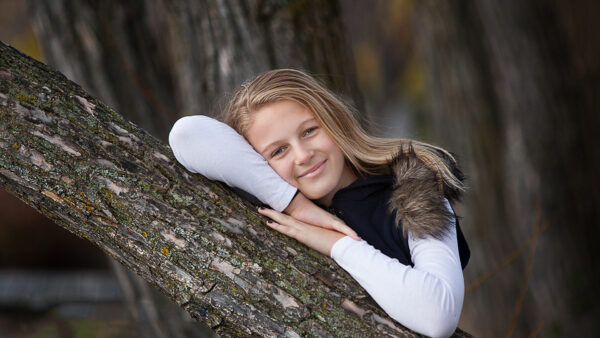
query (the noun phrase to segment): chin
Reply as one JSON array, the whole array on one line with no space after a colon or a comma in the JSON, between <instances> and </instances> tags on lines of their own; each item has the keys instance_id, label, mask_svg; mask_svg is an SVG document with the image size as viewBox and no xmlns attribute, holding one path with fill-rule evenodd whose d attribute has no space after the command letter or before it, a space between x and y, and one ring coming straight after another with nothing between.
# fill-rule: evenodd
<instances>
[{"instance_id":1,"label":"chin","mask_svg":"<svg viewBox=\"0 0 600 338\"><path fill-rule=\"evenodd\" d=\"M327 196L332 189L303 189L305 190L300 189L300 190L308 199L313 200L318 200L323 198Z\"/></svg>"},{"instance_id":2,"label":"chin","mask_svg":"<svg viewBox=\"0 0 600 338\"><path fill-rule=\"evenodd\" d=\"M318 200L324 197L326 195L321 194L317 194L303 193L308 199L313 200L313 201Z\"/></svg>"}]
</instances>

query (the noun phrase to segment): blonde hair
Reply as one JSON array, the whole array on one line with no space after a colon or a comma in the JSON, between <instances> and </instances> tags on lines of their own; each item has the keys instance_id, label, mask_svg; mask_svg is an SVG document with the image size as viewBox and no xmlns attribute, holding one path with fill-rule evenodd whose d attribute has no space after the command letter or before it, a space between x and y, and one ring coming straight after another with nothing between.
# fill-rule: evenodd
<instances>
[{"instance_id":1,"label":"blonde hair","mask_svg":"<svg viewBox=\"0 0 600 338\"><path fill-rule=\"evenodd\" d=\"M442 192L445 187L455 191L463 191L462 174L457 170L455 158L446 150L426 143L407 139L383 138L370 136L361 128L354 116L351 108L312 77L298 70L290 69L280 69L265 72L248 82L244 83L230 101L222 116L223 121L245 137L252 120L252 114L269 103L284 100L294 101L307 107L341 150L351 168L359 175L387 172L390 164L397 156L413 154L434 172Z\"/></svg>"}]
</instances>

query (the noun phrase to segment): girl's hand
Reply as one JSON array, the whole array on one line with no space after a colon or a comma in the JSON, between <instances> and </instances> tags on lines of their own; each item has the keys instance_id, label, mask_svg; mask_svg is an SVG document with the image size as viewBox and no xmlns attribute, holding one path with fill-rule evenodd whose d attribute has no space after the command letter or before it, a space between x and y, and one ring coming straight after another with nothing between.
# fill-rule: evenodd
<instances>
[{"instance_id":1,"label":"girl's hand","mask_svg":"<svg viewBox=\"0 0 600 338\"><path fill-rule=\"evenodd\" d=\"M331 250L334 244L345 235L337 231L325 229L321 227L310 225L298 220L291 216L279 212L275 210L264 208L258 208L260 214L270 218L271 220L267 221L267 225L277 231L295 239L311 248L316 250L330 257Z\"/></svg>"},{"instance_id":2,"label":"girl's hand","mask_svg":"<svg viewBox=\"0 0 600 338\"><path fill-rule=\"evenodd\" d=\"M360 240L360 237L340 219L334 215L322 209L299 192L284 211L285 213L302 222L326 229L331 229L346 235L356 240Z\"/></svg>"}]
</instances>

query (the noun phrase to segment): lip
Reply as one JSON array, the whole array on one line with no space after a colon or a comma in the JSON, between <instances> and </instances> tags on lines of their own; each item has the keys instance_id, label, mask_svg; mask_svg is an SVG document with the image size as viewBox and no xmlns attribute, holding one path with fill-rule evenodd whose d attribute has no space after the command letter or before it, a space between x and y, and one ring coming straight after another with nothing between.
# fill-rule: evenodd
<instances>
[{"instance_id":1,"label":"lip","mask_svg":"<svg viewBox=\"0 0 600 338\"><path fill-rule=\"evenodd\" d=\"M317 176L324 170L325 166L325 164L327 160L324 160L300 175L299 178L311 178Z\"/></svg>"}]
</instances>

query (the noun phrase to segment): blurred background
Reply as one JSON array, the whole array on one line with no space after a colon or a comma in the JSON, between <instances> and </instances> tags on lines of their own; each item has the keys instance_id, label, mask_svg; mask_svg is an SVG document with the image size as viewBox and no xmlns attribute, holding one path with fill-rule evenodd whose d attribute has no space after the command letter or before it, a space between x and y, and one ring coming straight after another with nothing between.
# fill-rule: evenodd
<instances>
[{"instance_id":1,"label":"blurred background","mask_svg":"<svg viewBox=\"0 0 600 338\"><path fill-rule=\"evenodd\" d=\"M465 271L466 293L460 327L477 337L600 337L598 234L600 198L600 132L600 49L599 2L590 1L415 1L411 0L337 1L226 1L158 0L136 1L0 0L0 40L52 66L123 115L164 141L173 122L179 117L192 114L216 115L240 82L271 68L296 67L315 75L356 107L364 124L373 134L417 139L443 146L457 155L468 180L469 191L456 209L471 249L471 260ZM0 337L171 337L208 336L208 332L142 281L121 268L90 243L67 232L0 189Z\"/></svg>"}]
</instances>

